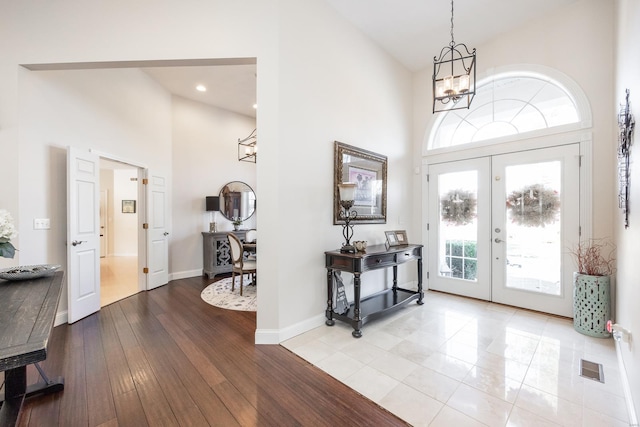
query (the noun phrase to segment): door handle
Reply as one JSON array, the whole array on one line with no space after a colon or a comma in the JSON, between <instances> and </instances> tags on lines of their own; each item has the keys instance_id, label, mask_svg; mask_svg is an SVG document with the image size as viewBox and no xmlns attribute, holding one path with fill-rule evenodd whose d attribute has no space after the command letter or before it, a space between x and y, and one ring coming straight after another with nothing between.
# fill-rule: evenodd
<instances>
[{"instance_id":1,"label":"door handle","mask_svg":"<svg viewBox=\"0 0 640 427\"><path fill-rule=\"evenodd\" d=\"M170 234L168 232L164 232L163 235L166 236Z\"/></svg>"},{"instance_id":2,"label":"door handle","mask_svg":"<svg viewBox=\"0 0 640 427\"><path fill-rule=\"evenodd\" d=\"M72 246L76 246L81 244L86 241L81 241L75 240L72 242Z\"/></svg>"},{"instance_id":3,"label":"door handle","mask_svg":"<svg viewBox=\"0 0 640 427\"><path fill-rule=\"evenodd\" d=\"M495 238L494 241L496 243L501 243L504 241L499 238Z\"/></svg>"}]
</instances>

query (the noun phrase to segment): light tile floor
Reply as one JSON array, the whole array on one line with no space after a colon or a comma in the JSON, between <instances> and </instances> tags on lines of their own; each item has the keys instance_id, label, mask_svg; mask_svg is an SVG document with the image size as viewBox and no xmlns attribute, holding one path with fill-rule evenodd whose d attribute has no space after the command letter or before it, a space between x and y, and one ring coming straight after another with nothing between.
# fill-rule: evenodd
<instances>
[{"instance_id":1,"label":"light tile floor","mask_svg":"<svg viewBox=\"0 0 640 427\"><path fill-rule=\"evenodd\" d=\"M609 427L628 426L628 419L613 340L588 337L575 331L571 320L492 303L427 291L424 306L412 304L391 315L366 324L361 339L352 338L350 325L337 321L333 327L322 326L286 341L282 345L414 426L605 426ZM603 364L605 383L599 382L579 376L579 359Z\"/></svg>"}]
</instances>

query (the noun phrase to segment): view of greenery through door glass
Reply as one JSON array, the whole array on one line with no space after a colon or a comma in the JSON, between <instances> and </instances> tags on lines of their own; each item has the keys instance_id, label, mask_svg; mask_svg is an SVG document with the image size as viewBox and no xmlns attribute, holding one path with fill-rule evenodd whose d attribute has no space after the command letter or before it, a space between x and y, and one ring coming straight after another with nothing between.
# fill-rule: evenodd
<instances>
[{"instance_id":1,"label":"view of greenery through door glass","mask_svg":"<svg viewBox=\"0 0 640 427\"><path fill-rule=\"evenodd\" d=\"M506 209L506 287L554 295L561 295L561 260L562 256L561 231L561 202L562 169L560 161L547 162L510 166L505 169Z\"/></svg>"},{"instance_id":2,"label":"view of greenery through door glass","mask_svg":"<svg viewBox=\"0 0 640 427\"><path fill-rule=\"evenodd\" d=\"M439 175L438 188L440 204L439 239L439 275L449 277L472 281L476 281L477 263L477 254L476 249L478 230L476 205L477 207L477 191L478 177L476 171L465 171L443 174Z\"/></svg>"}]
</instances>

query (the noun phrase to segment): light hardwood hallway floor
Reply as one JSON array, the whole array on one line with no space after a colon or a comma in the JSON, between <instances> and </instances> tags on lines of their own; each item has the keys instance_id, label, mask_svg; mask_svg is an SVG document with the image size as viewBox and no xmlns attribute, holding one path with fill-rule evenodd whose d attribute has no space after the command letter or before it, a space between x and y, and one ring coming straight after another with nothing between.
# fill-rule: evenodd
<instances>
[{"instance_id":1,"label":"light hardwood hallway floor","mask_svg":"<svg viewBox=\"0 0 640 427\"><path fill-rule=\"evenodd\" d=\"M138 291L138 256L108 256L100 259L100 266L101 284L100 289L101 307L108 305L137 293Z\"/></svg>"}]
</instances>

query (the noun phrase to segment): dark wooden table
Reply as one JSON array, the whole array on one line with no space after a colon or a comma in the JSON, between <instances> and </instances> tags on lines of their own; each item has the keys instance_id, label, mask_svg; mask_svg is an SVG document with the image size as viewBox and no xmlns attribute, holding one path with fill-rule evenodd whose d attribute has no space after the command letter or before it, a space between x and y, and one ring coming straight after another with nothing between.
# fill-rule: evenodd
<instances>
[{"instance_id":1,"label":"dark wooden table","mask_svg":"<svg viewBox=\"0 0 640 427\"><path fill-rule=\"evenodd\" d=\"M46 359L48 342L54 323L62 287L63 271L58 271L53 275L37 279L20 281L7 281L0 279L0 371L4 371L5 383L5 392L0 413L0 426L14 426L17 422L24 398L35 394L56 392L63 389L62 377L50 382L36 363ZM27 387L27 375L26 366L34 363L46 382Z\"/></svg>"},{"instance_id":2,"label":"dark wooden table","mask_svg":"<svg viewBox=\"0 0 640 427\"><path fill-rule=\"evenodd\" d=\"M423 245L411 244L388 247L384 244L367 247L366 252L342 253L338 250L325 252L327 275L327 281L328 303L326 311L326 325L334 326L336 319L349 323L353 328L352 335L359 339L362 335L361 327L368 321L393 311L415 300L422 306L424 294L422 287L422 251ZM335 313L333 309L333 270L348 272L354 274L354 294L353 303L345 314ZM367 271L393 268L393 284L391 288L385 290L361 299L361 274ZM417 261L418 287L417 291L409 290L398 287L397 280L397 269L399 265L413 260Z\"/></svg>"}]
</instances>

